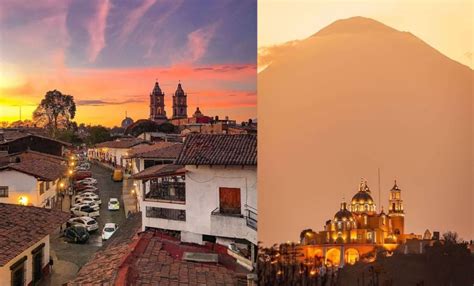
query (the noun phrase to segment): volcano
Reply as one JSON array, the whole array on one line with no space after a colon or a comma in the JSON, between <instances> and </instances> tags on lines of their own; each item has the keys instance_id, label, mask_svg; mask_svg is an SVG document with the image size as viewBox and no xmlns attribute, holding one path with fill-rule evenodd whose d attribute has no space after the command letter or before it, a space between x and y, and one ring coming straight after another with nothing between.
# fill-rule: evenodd
<instances>
[{"instance_id":1,"label":"volcano","mask_svg":"<svg viewBox=\"0 0 474 286\"><path fill-rule=\"evenodd\" d=\"M383 205L387 211L388 193L396 179L401 189L406 212L405 232L423 233L427 229L433 231L456 230L464 239L472 239L474 235L473 214L472 209L473 201L473 88L474 72L470 68L450 59L411 33L399 31L374 20L360 17L355 17L334 22L308 38L289 45L272 58L272 62L258 75L259 159L259 238L264 244L297 239L301 230L309 228L320 231L325 221L333 217L343 199L349 201L356 192L361 177L367 178L379 211ZM380 170L380 190L378 186L378 170Z\"/></svg>"}]
</instances>

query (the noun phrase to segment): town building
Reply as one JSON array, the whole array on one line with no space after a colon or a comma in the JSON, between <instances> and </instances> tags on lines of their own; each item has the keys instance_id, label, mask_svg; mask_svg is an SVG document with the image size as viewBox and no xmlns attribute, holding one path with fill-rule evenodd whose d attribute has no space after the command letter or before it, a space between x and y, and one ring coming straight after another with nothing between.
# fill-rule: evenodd
<instances>
[{"instance_id":1,"label":"town building","mask_svg":"<svg viewBox=\"0 0 474 286\"><path fill-rule=\"evenodd\" d=\"M71 144L42 135L38 133L22 129L0 129L0 153L6 153L10 154L22 152L29 150L31 150L58 156L63 156L67 148L70 148Z\"/></svg>"},{"instance_id":2,"label":"town building","mask_svg":"<svg viewBox=\"0 0 474 286\"><path fill-rule=\"evenodd\" d=\"M0 203L0 285L38 285L50 272L51 259L50 256L50 234L56 231L70 216L69 214L61 211L28 206L22 206L11 204Z\"/></svg>"},{"instance_id":3,"label":"town building","mask_svg":"<svg viewBox=\"0 0 474 286\"><path fill-rule=\"evenodd\" d=\"M131 149L133 147L141 145L148 145L151 143L142 139L132 137L128 138L126 137L124 138L119 138L115 140L103 142L98 144L93 148L88 149L88 156L90 159L97 160L110 165L116 167L128 168L127 161L128 153Z\"/></svg>"},{"instance_id":4,"label":"town building","mask_svg":"<svg viewBox=\"0 0 474 286\"><path fill-rule=\"evenodd\" d=\"M139 145L131 148L126 159L127 159L130 164L131 168L131 174L135 174L140 172L146 169L156 165L171 164L175 162L182 149L183 144L176 142L154 142L153 144L147 145Z\"/></svg>"},{"instance_id":5,"label":"town building","mask_svg":"<svg viewBox=\"0 0 474 286\"><path fill-rule=\"evenodd\" d=\"M209 242L228 247L230 252L241 263L251 269L255 261L257 245L257 139L255 135L192 134L187 137L182 150L175 164L153 166L135 174L132 178L140 181L141 186L137 196L143 215L143 230L150 228L171 231L177 234L183 242L202 244Z\"/></svg>"},{"instance_id":6,"label":"town building","mask_svg":"<svg viewBox=\"0 0 474 286\"><path fill-rule=\"evenodd\" d=\"M136 137L146 141L155 142L183 142L183 136L179 134L168 133L160 132L144 132L140 134Z\"/></svg>"},{"instance_id":7,"label":"town building","mask_svg":"<svg viewBox=\"0 0 474 286\"><path fill-rule=\"evenodd\" d=\"M300 250L304 253L305 258L323 257L326 264L342 266L346 263L352 264L359 260L362 256L371 254L377 248L393 251L402 243L413 236L412 234L406 235L404 229L404 214L403 201L401 197L401 191L396 182L390 191L389 198L389 208L387 214L383 209L378 212L369 187L366 181L362 181L357 192L353 197L350 203L342 202L339 210L335 213L334 217L325 223L324 230L317 232L310 230L303 231L301 235L301 246Z\"/></svg>"},{"instance_id":8,"label":"town building","mask_svg":"<svg viewBox=\"0 0 474 286\"><path fill-rule=\"evenodd\" d=\"M40 207L51 208L55 206L58 201L58 194L67 188L68 184L67 175L67 163L62 157L31 151L26 152L0 157L0 202L3 203L29 205Z\"/></svg>"}]
</instances>

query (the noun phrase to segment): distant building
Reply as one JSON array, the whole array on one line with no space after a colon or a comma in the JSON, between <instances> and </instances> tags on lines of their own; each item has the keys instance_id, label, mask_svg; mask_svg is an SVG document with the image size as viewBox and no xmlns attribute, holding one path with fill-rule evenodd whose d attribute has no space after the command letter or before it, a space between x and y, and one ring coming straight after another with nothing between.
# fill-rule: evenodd
<instances>
[{"instance_id":1,"label":"distant building","mask_svg":"<svg viewBox=\"0 0 474 286\"><path fill-rule=\"evenodd\" d=\"M88 148L88 157L91 159L98 160L102 162L107 163L113 166L121 167L125 168L128 167L126 159L131 148L140 145L148 145L151 143L142 139L132 137L130 138L120 138L112 141L108 141L98 144L93 148Z\"/></svg>"},{"instance_id":2,"label":"distant building","mask_svg":"<svg viewBox=\"0 0 474 286\"><path fill-rule=\"evenodd\" d=\"M122 120L121 124L121 128L126 129L126 128L134 123L133 119L129 117L126 114L126 117Z\"/></svg>"},{"instance_id":3,"label":"distant building","mask_svg":"<svg viewBox=\"0 0 474 286\"><path fill-rule=\"evenodd\" d=\"M63 156L66 149L72 145L69 143L54 139L48 137L34 132L23 129L0 129L0 153L4 152L10 154L22 152L29 150L37 151L43 153L49 154L57 156Z\"/></svg>"},{"instance_id":4,"label":"distant building","mask_svg":"<svg viewBox=\"0 0 474 286\"><path fill-rule=\"evenodd\" d=\"M0 239L1 243L0 248L0 285L38 285L50 272L50 234L57 231L60 225L64 223L70 218L70 214L56 210L34 207L0 203Z\"/></svg>"},{"instance_id":5,"label":"distant building","mask_svg":"<svg viewBox=\"0 0 474 286\"><path fill-rule=\"evenodd\" d=\"M150 120L155 121L162 122L167 120L166 111L165 112L164 94L161 89L158 82L155 82L155 86L150 94Z\"/></svg>"},{"instance_id":6,"label":"distant building","mask_svg":"<svg viewBox=\"0 0 474 286\"><path fill-rule=\"evenodd\" d=\"M355 263L362 256L373 251L377 246L392 251L413 235L406 235L404 231L404 213L403 202L401 198L401 191L396 182L390 191L389 202L389 210L386 214L383 209L379 212L376 211L376 206L366 181L362 181L359 187L359 191L354 195L349 205L345 202L341 203L340 210L334 215L333 219L327 221L323 231L316 232L312 231L306 231L301 238L301 249L307 259L316 256L324 257L326 263L341 266L346 263L351 264Z\"/></svg>"}]
</instances>

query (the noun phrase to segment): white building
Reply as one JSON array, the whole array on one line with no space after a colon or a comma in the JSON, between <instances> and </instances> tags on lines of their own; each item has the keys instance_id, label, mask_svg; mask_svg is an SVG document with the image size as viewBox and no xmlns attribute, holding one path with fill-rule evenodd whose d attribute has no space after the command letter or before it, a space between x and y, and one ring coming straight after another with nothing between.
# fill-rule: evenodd
<instances>
[{"instance_id":1,"label":"white building","mask_svg":"<svg viewBox=\"0 0 474 286\"><path fill-rule=\"evenodd\" d=\"M90 148L88 151L88 155L89 159L99 160L100 161L109 164L113 166L122 167L127 169L131 167L128 164L127 158L132 147L150 144L150 142L137 138L120 138L118 139L97 144L94 148Z\"/></svg>"},{"instance_id":2,"label":"white building","mask_svg":"<svg viewBox=\"0 0 474 286\"><path fill-rule=\"evenodd\" d=\"M18 204L49 208L53 207L57 200L57 194L67 187L67 163L60 157L32 151L29 151L18 154L13 154L1 158L0 163L0 203Z\"/></svg>"},{"instance_id":3,"label":"white building","mask_svg":"<svg viewBox=\"0 0 474 286\"><path fill-rule=\"evenodd\" d=\"M49 209L0 203L0 219L2 222L0 225L0 285L38 285L50 272L50 241L49 234L57 230L59 226L69 218L69 214L64 212Z\"/></svg>"},{"instance_id":4,"label":"white building","mask_svg":"<svg viewBox=\"0 0 474 286\"><path fill-rule=\"evenodd\" d=\"M255 259L257 240L257 140L255 135L193 134L186 139L183 149L175 164L150 167L132 177L141 181L143 191L137 194L143 217L143 228L157 228L178 232L182 241L201 244L212 242L230 247L242 256L247 257L248 261L242 263L252 263Z\"/></svg>"}]
</instances>

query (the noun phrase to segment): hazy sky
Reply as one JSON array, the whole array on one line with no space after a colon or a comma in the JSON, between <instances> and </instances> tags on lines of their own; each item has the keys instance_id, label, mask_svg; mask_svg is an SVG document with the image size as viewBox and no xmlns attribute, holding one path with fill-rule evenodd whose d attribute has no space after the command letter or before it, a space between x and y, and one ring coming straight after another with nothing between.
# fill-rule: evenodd
<instances>
[{"instance_id":1,"label":"hazy sky","mask_svg":"<svg viewBox=\"0 0 474 286\"><path fill-rule=\"evenodd\" d=\"M67 0L28 1L7 0L0 3L0 121L18 120L20 104L23 109L23 119L28 118L47 90L56 89L74 96L78 107L77 121L81 122L110 125L119 124L126 112L134 119L149 117L148 98L157 78L165 94L167 111L171 114L171 97L180 79L188 96L189 113L193 113L198 102L204 114L211 115L230 116L239 120L256 117L256 91L257 5L255 0L207 1L153 0L121 1L115 0Z\"/></svg>"},{"instance_id":2,"label":"hazy sky","mask_svg":"<svg viewBox=\"0 0 474 286\"><path fill-rule=\"evenodd\" d=\"M259 0L258 23L258 43L259 47L274 45L294 40L306 38L334 21L355 16L362 16L372 18L398 30L411 32L447 56L474 69L472 58L474 50L474 25L473 21L474 15L474 2L470 0L437 1L433 0L405 0L389 1L385 0L367 1L343 1L321 0L308 1L288 0Z\"/></svg>"}]
</instances>

